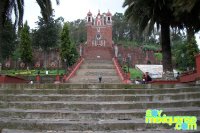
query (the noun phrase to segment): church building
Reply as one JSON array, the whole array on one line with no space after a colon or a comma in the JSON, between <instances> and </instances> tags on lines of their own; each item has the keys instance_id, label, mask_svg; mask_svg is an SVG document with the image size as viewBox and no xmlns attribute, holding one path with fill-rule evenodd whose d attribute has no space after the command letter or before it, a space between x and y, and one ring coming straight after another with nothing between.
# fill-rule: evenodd
<instances>
[{"instance_id":1,"label":"church building","mask_svg":"<svg viewBox=\"0 0 200 133\"><path fill-rule=\"evenodd\" d=\"M98 13L96 17L93 17L92 13L89 11L87 15L87 26L86 24L87 30L87 45L90 46L97 46L108 47L112 47L112 15L109 11L106 13L100 14L100 10Z\"/></svg>"},{"instance_id":2,"label":"church building","mask_svg":"<svg viewBox=\"0 0 200 133\"><path fill-rule=\"evenodd\" d=\"M84 46L83 51L83 57L87 59L102 59L111 60L112 58L112 48L113 44L112 35L112 15L109 11L106 13L102 13L101 15L100 10L99 10L97 15L92 16L94 15L89 11L87 14L86 21L87 36L87 40Z\"/></svg>"}]
</instances>

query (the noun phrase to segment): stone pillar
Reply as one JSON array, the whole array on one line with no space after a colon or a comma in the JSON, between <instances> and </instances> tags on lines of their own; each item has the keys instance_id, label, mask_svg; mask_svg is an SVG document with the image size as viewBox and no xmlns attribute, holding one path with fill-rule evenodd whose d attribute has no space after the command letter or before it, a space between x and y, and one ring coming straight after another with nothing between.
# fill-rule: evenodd
<instances>
[{"instance_id":1,"label":"stone pillar","mask_svg":"<svg viewBox=\"0 0 200 133\"><path fill-rule=\"evenodd\" d=\"M82 46L80 44L80 52L79 53L81 58L82 56Z\"/></svg>"},{"instance_id":2,"label":"stone pillar","mask_svg":"<svg viewBox=\"0 0 200 133\"><path fill-rule=\"evenodd\" d=\"M116 44L114 47L115 55L115 57L118 57L118 46Z\"/></svg>"}]
</instances>

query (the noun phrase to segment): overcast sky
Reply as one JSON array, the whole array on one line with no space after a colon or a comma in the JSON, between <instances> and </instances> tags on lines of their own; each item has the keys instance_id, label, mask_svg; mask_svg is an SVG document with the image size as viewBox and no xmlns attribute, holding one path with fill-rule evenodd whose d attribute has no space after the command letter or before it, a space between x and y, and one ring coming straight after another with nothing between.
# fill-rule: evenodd
<instances>
[{"instance_id":1,"label":"overcast sky","mask_svg":"<svg viewBox=\"0 0 200 133\"><path fill-rule=\"evenodd\" d=\"M72 21L78 19L84 19L86 16L89 10L95 15L99 12L97 11L100 10L102 12L107 12L108 10L113 14L117 12L122 13L126 10L123 8L122 7L124 0L60 0L60 5L57 6L55 0L52 0L53 8L55 11L55 18L62 17L63 17L65 21ZM26 21L27 20L29 25L31 28L35 28L36 26L35 22L38 21L38 16L42 16L40 14L40 9L36 2L36 0L26 0L25 3L24 21ZM200 49L200 32L197 36L196 34L196 39Z\"/></svg>"},{"instance_id":2,"label":"overcast sky","mask_svg":"<svg viewBox=\"0 0 200 133\"><path fill-rule=\"evenodd\" d=\"M122 7L123 1L125 0L60 0L60 5L57 6L55 0L52 0L53 8L55 10L55 14L56 18L60 17L61 15L65 20L66 21L72 21L78 19L84 19L86 16L89 10L95 15L97 14L99 9L100 9L101 12L106 12L109 10L113 15L116 11L117 12L123 13L125 9L123 8ZM28 23L31 28L32 28L36 27L35 23L38 19L38 16L42 16L40 14L40 9L36 2L36 0L26 0L25 2L25 6L24 21L28 20Z\"/></svg>"}]
</instances>

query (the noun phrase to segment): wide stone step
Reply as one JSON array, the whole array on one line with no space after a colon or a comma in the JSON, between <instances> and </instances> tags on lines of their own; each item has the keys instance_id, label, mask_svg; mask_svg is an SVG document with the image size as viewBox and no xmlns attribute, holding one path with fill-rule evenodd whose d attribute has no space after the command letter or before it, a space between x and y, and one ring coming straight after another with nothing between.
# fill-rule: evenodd
<instances>
[{"instance_id":1,"label":"wide stone step","mask_svg":"<svg viewBox=\"0 0 200 133\"><path fill-rule=\"evenodd\" d=\"M107 63L103 63L99 62L101 63L83 63L82 66L114 66L113 62Z\"/></svg>"},{"instance_id":2,"label":"wide stone step","mask_svg":"<svg viewBox=\"0 0 200 133\"><path fill-rule=\"evenodd\" d=\"M174 84L176 85L170 84L143 84L139 85L133 84L121 84L117 83L101 84L77 84L53 84L47 83L49 84L31 84L33 85L27 84L0 84L0 90L3 89L9 90L14 89L12 90L19 89L23 89L21 90L28 89L35 89L33 88L42 89L87 89L124 89L144 89L163 90L168 89L166 90L172 89L170 90L181 89L186 89L190 90L196 89L200 90L200 85L186 84Z\"/></svg>"},{"instance_id":3,"label":"wide stone step","mask_svg":"<svg viewBox=\"0 0 200 133\"><path fill-rule=\"evenodd\" d=\"M117 83L113 84L109 83L110 84L77 84L79 83L75 84L51 84L47 83L49 84L31 84L33 85L27 84L0 84L0 91L1 89L5 90L9 90L14 89L12 90L21 89L21 90L28 89L87 89L85 90L90 89L124 89L131 88L135 89L142 88L146 88L150 85L146 86L148 85L140 85L130 84L132 85L126 84L121 84ZM160 85L159 88L162 88Z\"/></svg>"},{"instance_id":4,"label":"wide stone step","mask_svg":"<svg viewBox=\"0 0 200 133\"><path fill-rule=\"evenodd\" d=\"M81 69L76 72L76 76L99 76L97 75L106 76L117 76L118 78L117 72L116 74L116 70L112 69L109 70L105 69L98 70L96 69Z\"/></svg>"},{"instance_id":5,"label":"wide stone step","mask_svg":"<svg viewBox=\"0 0 200 133\"><path fill-rule=\"evenodd\" d=\"M158 130L154 129L148 130L149 129L141 131L139 130L123 130L107 131L94 131L90 130L86 131L68 131L70 130L64 131L58 131L52 130L46 131L48 130L44 131L40 131L40 132L28 130L17 130L9 129L5 129L1 132L4 133L199 133L200 131L200 130L190 131L182 131L181 129L181 131L170 129L156 129Z\"/></svg>"},{"instance_id":6,"label":"wide stone step","mask_svg":"<svg viewBox=\"0 0 200 133\"><path fill-rule=\"evenodd\" d=\"M114 66L110 64L111 65L103 65L97 64L93 65L85 64L87 65L83 65L79 68L82 69L92 69L90 70L95 69L106 69L110 70L111 69L115 69L115 67Z\"/></svg>"},{"instance_id":7,"label":"wide stone step","mask_svg":"<svg viewBox=\"0 0 200 133\"><path fill-rule=\"evenodd\" d=\"M196 99L200 98L200 92L187 92L188 93L169 94L171 93L161 94L133 94L115 95L86 95L88 94L82 95L63 94L46 95L40 94L38 94L34 95L33 93L32 95L26 94L11 94L3 95L5 94L0 94L0 101L153 101L172 100L185 100Z\"/></svg>"},{"instance_id":8,"label":"wide stone step","mask_svg":"<svg viewBox=\"0 0 200 133\"><path fill-rule=\"evenodd\" d=\"M29 109L57 109L74 110L72 111L81 110L117 110L136 109L156 108L181 107L193 106L200 107L200 99L197 99L193 100L185 100L167 101L147 102L134 102L136 101L130 102L93 102L73 101L68 102L64 101L41 101L43 102L37 101L28 101L8 102L0 101L0 108L10 108Z\"/></svg>"},{"instance_id":9,"label":"wide stone step","mask_svg":"<svg viewBox=\"0 0 200 133\"><path fill-rule=\"evenodd\" d=\"M91 110L81 111L77 111L57 110L59 109L54 110L50 109L51 110L43 110L37 109L31 110L8 108L6 109L0 109L0 117L5 118L5 117L12 118L31 119L70 119L75 121L82 120L100 120L104 119L105 120L109 119L124 120L133 120L136 118L145 118L145 115L146 109L139 109L119 110L107 110L97 111ZM200 107L192 107L178 108L174 107L176 108L162 108L163 112L162 115L165 114L168 116L193 116L200 117Z\"/></svg>"},{"instance_id":10,"label":"wide stone step","mask_svg":"<svg viewBox=\"0 0 200 133\"><path fill-rule=\"evenodd\" d=\"M98 77L97 75L95 76L84 76L79 75L75 76L76 77L70 79L69 82L74 83L99 83ZM101 83L119 83L121 82L119 77L117 76L102 76L102 80Z\"/></svg>"},{"instance_id":11,"label":"wide stone step","mask_svg":"<svg viewBox=\"0 0 200 133\"><path fill-rule=\"evenodd\" d=\"M161 125L160 123L159 125L153 124L146 124L144 123L144 119L135 118L134 120L104 120L82 121L80 120L78 121L62 119L30 119L6 118L1 118L0 121L1 125L0 126L1 128L5 128L27 130L36 130L40 131L45 130L64 131L68 130L77 131L103 131L122 130L133 130L150 129L163 128L165 127L169 128L173 128L173 127L165 124Z\"/></svg>"},{"instance_id":12,"label":"wide stone step","mask_svg":"<svg viewBox=\"0 0 200 133\"><path fill-rule=\"evenodd\" d=\"M0 89L0 94L47 94L67 94L78 95L82 94L93 95L102 95L102 94L106 95L110 95L121 94L121 95L126 94L168 94L190 92L200 92L200 88L192 87L194 88L180 88L174 89L168 88L164 89L160 88L162 89L63 89L62 88L60 90L58 85L58 89L44 89L46 88L36 89L37 85L33 87L35 89L25 89L21 88L13 89ZM40 88L39 84L38 87L39 88ZM95 88L95 86L93 87Z\"/></svg>"},{"instance_id":13,"label":"wide stone step","mask_svg":"<svg viewBox=\"0 0 200 133\"><path fill-rule=\"evenodd\" d=\"M84 59L84 64L113 64L113 61L111 60L100 60L102 59L98 60L92 60L86 59L85 61Z\"/></svg>"}]
</instances>

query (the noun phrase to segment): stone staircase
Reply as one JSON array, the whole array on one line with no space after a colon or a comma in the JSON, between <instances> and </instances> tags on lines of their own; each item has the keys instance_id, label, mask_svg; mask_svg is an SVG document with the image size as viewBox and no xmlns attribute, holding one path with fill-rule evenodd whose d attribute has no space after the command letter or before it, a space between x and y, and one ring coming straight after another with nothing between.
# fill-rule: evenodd
<instances>
[{"instance_id":1,"label":"stone staircase","mask_svg":"<svg viewBox=\"0 0 200 133\"><path fill-rule=\"evenodd\" d=\"M86 59L83 64L82 64L80 68L76 73L77 74L68 81L71 83L98 83L98 76L101 75L102 77L102 83L120 83L122 82L117 74L114 66L112 60L106 60L98 59L92 60Z\"/></svg>"},{"instance_id":2,"label":"stone staircase","mask_svg":"<svg viewBox=\"0 0 200 133\"><path fill-rule=\"evenodd\" d=\"M148 109L162 109L167 116L180 115L178 116L184 115L200 117L200 86L196 85L197 86L163 86L149 85L143 86L116 84L61 84L57 85L49 84L36 84L32 85L24 84L9 84L11 85L1 84L0 87L0 131L3 133L180 133L172 128L175 126L170 126L163 124L145 124L145 111ZM200 126L197 131L189 131L199 133L200 131ZM200 124L198 120L198 125ZM180 131L181 133L185 131Z\"/></svg>"}]
</instances>

